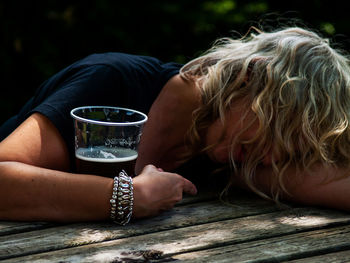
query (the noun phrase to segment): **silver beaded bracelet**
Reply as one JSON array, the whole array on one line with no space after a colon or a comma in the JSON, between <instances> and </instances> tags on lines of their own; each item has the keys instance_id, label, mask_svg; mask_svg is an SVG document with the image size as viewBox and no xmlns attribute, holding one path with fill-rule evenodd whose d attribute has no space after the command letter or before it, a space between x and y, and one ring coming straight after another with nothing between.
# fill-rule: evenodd
<instances>
[{"instance_id":1,"label":"silver beaded bracelet","mask_svg":"<svg viewBox=\"0 0 350 263\"><path fill-rule=\"evenodd\" d=\"M133 207L133 184L132 179L123 169L118 176L114 177L114 181L113 190L112 196L110 200L111 207L110 216L111 220L116 223L122 225L126 225L130 220L132 215Z\"/></svg>"}]
</instances>

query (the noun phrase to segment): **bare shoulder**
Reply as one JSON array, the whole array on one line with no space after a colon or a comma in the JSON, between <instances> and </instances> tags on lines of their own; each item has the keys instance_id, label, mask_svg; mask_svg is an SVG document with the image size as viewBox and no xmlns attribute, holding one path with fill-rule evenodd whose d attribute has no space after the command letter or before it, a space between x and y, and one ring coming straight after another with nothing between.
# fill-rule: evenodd
<instances>
[{"instance_id":1,"label":"bare shoulder","mask_svg":"<svg viewBox=\"0 0 350 263\"><path fill-rule=\"evenodd\" d=\"M198 92L194 84L183 79L178 74L167 82L153 104L148 115L149 118L144 127L139 147L139 155L135 170L139 173L146 164L153 164L167 170L173 169L179 154L178 153L184 148L184 136L192 122L192 111L198 107Z\"/></svg>"},{"instance_id":2,"label":"bare shoulder","mask_svg":"<svg viewBox=\"0 0 350 263\"><path fill-rule=\"evenodd\" d=\"M182 75L178 74L174 76L166 83L166 84L163 89L164 90L172 90L177 91L181 93L192 93L195 91L197 91L194 81L188 80L180 76Z\"/></svg>"},{"instance_id":3,"label":"bare shoulder","mask_svg":"<svg viewBox=\"0 0 350 263\"><path fill-rule=\"evenodd\" d=\"M0 161L16 161L41 167L60 170L67 170L69 166L68 150L66 145L58 130L57 129L48 118L43 115L38 113L35 113L30 116L14 131L6 138L0 142Z\"/></svg>"},{"instance_id":4,"label":"bare shoulder","mask_svg":"<svg viewBox=\"0 0 350 263\"><path fill-rule=\"evenodd\" d=\"M158 107L165 108L170 108L178 110L188 110L188 108L191 108L199 103L200 97L199 91L194 82L187 80L183 78L178 74L177 74L168 81L153 104L152 108L158 109Z\"/></svg>"},{"instance_id":5,"label":"bare shoulder","mask_svg":"<svg viewBox=\"0 0 350 263\"><path fill-rule=\"evenodd\" d=\"M165 129L173 129L175 125L179 124L178 125L190 122L191 118L192 112L198 107L200 99L200 94L198 89L193 82L184 79L178 74L173 77L167 82L154 102L150 110L149 115L149 119L148 123L157 122L159 127L159 123L162 123L161 127Z\"/></svg>"}]
</instances>

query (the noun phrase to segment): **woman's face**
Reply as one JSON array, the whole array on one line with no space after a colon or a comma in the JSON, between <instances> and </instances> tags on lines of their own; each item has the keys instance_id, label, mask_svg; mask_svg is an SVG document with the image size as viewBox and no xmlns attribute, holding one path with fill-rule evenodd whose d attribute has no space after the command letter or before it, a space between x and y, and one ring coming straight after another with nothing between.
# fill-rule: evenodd
<instances>
[{"instance_id":1,"label":"woman's face","mask_svg":"<svg viewBox=\"0 0 350 263\"><path fill-rule=\"evenodd\" d=\"M251 112L245 113L245 107L238 101L225 116L226 128L219 119L209 126L207 131L205 140L206 146L215 145L215 147L210 149L207 153L210 158L214 161L220 163L229 163L230 159L229 158L230 155L232 138L238 135L241 130L248 125L253 120L254 116L253 111L249 110ZM238 143L234 148L232 154L233 159L237 162L242 162L245 158L245 154L250 151L246 147L246 146ZM245 131L240 135L239 141L244 141L252 139L255 135L257 131L258 127L258 120L255 120L253 124ZM264 156L262 161L263 165L270 165L272 159L270 151ZM242 121L240 117L246 114L246 118ZM221 140L220 139L223 133L224 134Z\"/></svg>"}]
</instances>

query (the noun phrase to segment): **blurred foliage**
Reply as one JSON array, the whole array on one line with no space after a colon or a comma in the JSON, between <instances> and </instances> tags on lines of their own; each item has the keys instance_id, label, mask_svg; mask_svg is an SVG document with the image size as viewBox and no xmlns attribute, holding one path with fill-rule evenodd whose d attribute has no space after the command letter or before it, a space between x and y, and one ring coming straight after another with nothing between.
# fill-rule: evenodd
<instances>
[{"instance_id":1,"label":"blurred foliage","mask_svg":"<svg viewBox=\"0 0 350 263\"><path fill-rule=\"evenodd\" d=\"M347 10L339 0L330 1L312 0L308 1L246 0L185 0L123 1L101 0L92 1L66 0L27 1L23 0L0 1L0 25L2 38L0 51L1 71L0 123L16 112L42 82L56 72L78 59L95 52L116 51L155 56L165 61L175 61L183 63L198 55L209 47L215 39L225 36L237 36L246 32L251 25L266 28L294 24L307 26L318 31L337 42L341 42L343 49L350 50L348 19Z\"/></svg>"}]
</instances>

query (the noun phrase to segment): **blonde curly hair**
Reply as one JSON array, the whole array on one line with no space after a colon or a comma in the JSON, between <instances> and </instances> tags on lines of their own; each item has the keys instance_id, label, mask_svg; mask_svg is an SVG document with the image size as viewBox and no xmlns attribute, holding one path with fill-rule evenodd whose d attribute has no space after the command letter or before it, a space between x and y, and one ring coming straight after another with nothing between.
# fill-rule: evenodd
<instances>
[{"instance_id":1,"label":"blonde curly hair","mask_svg":"<svg viewBox=\"0 0 350 263\"><path fill-rule=\"evenodd\" d=\"M243 98L246 102L247 112L252 109L259 124L256 136L248 141L239 141L239 135L232 139L232 151L237 143L252 147L241 165L237 165L231 154L230 160L235 172L241 172L248 186L257 193L267 198L272 198L277 201L281 192L287 192L283 180L286 169L293 165L298 171L306 170L316 163L346 167L350 167L350 72L349 59L342 51L331 48L328 40L311 31L297 27L291 27L272 32L263 32L255 28L239 39L224 38L217 41L211 49L203 55L189 62L181 68L180 75L186 79L194 80L201 90L202 105L194 114L194 121L188 136L193 154L209 150L203 146L203 134L213 121L219 118L224 122L226 111L238 100ZM254 179L256 169L268 151L272 152L273 183L269 194L262 193L256 186ZM241 134L253 124L254 120L241 133Z\"/></svg>"}]
</instances>

